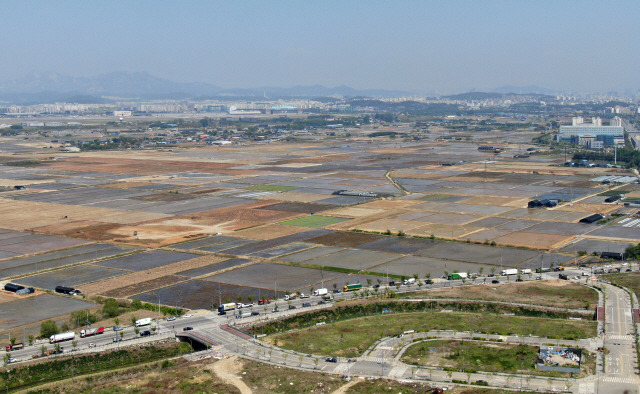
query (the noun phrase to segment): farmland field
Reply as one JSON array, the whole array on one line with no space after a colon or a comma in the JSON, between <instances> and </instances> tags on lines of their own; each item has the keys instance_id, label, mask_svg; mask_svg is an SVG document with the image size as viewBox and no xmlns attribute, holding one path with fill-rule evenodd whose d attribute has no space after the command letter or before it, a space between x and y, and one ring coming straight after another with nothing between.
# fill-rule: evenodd
<instances>
[{"instance_id":1,"label":"farmland field","mask_svg":"<svg viewBox=\"0 0 640 394\"><path fill-rule=\"evenodd\" d=\"M325 216L314 216L307 216L302 218L294 219L282 222L279 223L285 225L307 227L316 228L338 223L348 220L344 218L331 217Z\"/></svg>"}]
</instances>

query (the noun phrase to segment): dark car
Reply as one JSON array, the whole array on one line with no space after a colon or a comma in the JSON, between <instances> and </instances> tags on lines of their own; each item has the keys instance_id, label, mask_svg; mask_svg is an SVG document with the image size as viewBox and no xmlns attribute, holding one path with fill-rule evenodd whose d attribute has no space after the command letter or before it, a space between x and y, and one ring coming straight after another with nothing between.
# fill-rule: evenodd
<instances>
[{"instance_id":1,"label":"dark car","mask_svg":"<svg viewBox=\"0 0 640 394\"><path fill-rule=\"evenodd\" d=\"M395 286L396 285L395 281L390 281L389 284L389 286Z\"/></svg>"},{"instance_id":2,"label":"dark car","mask_svg":"<svg viewBox=\"0 0 640 394\"><path fill-rule=\"evenodd\" d=\"M433 280L429 279L426 279L425 282L425 284L430 285L434 283Z\"/></svg>"},{"instance_id":3,"label":"dark car","mask_svg":"<svg viewBox=\"0 0 640 394\"><path fill-rule=\"evenodd\" d=\"M292 309L296 309L296 306L292 305L289 305L289 307L290 311Z\"/></svg>"},{"instance_id":4,"label":"dark car","mask_svg":"<svg viewBox=\"0 0 640 394\"><path fill-rule=\"evenodd\" d=\"M491 283L495 284L499 284L500 282L500 281L495 279L491 281L493 282Z\"/></svg>"},{"instance_id":5,"label":"dark car","mask_svg":"<svg viewBox=\"0 0 640 394\"><path fill-rule=\"evenodd\" d=\"M376 288L379 288L380 286L381 285L377 284L372 287Z\"/></svg>"},{"instance_id":6,"label":"dark car","mask_svg":"<svg viewBox=\"0 0 640 394\"><path fill-rule=\"evenodd\" d=\"M140 332L140 336L142 337L143 336L149 336L151 335L151 331L147 330Z\"/></svg>"},{"instance_id":7,"label":"dark car","mask_svg":"<svg viewBox=\"0 0 640 394\"><path fill-rule=\"evenodd\" d=\"M489 274L488 277L493 277L496 275L492 274Z\"/></svg>"},{"instance_id":8,"label":"dark car","mask_svg":"<svg viewBox=\"0 0 640 394\"><path fill-rule=\"evenodd\" d=\"M307 302L306 302L302 304L302 307L311 307L311 304Z\"/></svg>"},{"instance_id":9,"label":"dark car","mask_svg":"<svg viewBox=\"0 0 640 394\"><path fill-rule=\"evenodd\" d=\"M318 305L325 304L327 303L323 300L321 300L317 302Z\"/></svg>"},{"instance_id":10,"label":"dark car","mask_svg":"<svg viewBox=\"0 0 640 394\"><path fill-rule=\"evenodd\" d=\"M337 289L334 289L333 292L335 294L342 292L341 291Z\"/></svg>"},{"instance_id":11,"label":"dark car","mask_svg":"<svg viewBox=\"0 0 640 394\"><path fill-rule=\"evenodd\" d=\"M517 277L516 282L523 282L523 279L519 278L518 279Z\"/></svg>"},{"instance_id":12,"label":"dark car","mask_svg":"<svg viewBox=\"0 0 640 394\"><path fill-rule=\"evenodd\" d=\"M259 314L259 312L255 311L251 312L251 315L254 316L258 316Z\"/></svg>"},{"instance_id":13,"label":"dark car","mask_svg":"<svg viewBox=\"0 0 640 394\"><path fill-rule=\"evenodd\" d=\"M326 360L324 361L328 362L337 363L338 361L336 357L328 357L324 359Z\"/></svg>"},{"instance_id":14,"label":"dark car","mask_svg":"<svg viewBox=\"0 0 640 394\"><path fill-rule=\"evenodd\" d=\"M187 326L188 327L184 327L183 330L184 331L188 331L193 330L193 327Z\"/></svg>"}]
</instances>

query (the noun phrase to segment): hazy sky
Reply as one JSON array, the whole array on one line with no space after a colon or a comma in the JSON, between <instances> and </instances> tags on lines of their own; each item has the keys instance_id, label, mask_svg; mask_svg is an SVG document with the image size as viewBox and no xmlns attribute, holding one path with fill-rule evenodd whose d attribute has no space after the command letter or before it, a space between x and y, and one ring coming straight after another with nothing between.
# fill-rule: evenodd
<instances>
[{"instance_id":1,"label":"hazy sky","mask_svg":"<svg viewBox=\"0 0 640 394\"><path fill-rule=\"evenodd\" d=\"M563 90L602 91L640 88L640 1L493 1L489 0L443 1L236 1L36 1L6 0L0 8L0 35L2 42L0 57L0 80L15 79L33 71L88 76L115 71L146 71L156 76L182 82L203 81L226 87L288 86L319 84L327 86L347 85L357 88L403 89L418 92L455 92L473 89L480 90L507 85L534 85Z\"/></svg>"}]
</instances>

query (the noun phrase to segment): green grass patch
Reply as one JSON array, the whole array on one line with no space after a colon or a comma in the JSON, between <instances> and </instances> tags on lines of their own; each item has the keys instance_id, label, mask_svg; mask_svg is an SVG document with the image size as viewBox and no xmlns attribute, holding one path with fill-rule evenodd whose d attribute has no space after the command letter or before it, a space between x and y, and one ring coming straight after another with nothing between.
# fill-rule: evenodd
<instances>
[{"instance_id":1,"label":"green grass patch","mask_svg":"<svg viewBox=\"0 0 640 394\"><path fill-rule=\"evenodd\" d=\"M600 196L606 196L606 197L619 195L621 194L625 194L631 192L628 190L610 190L597 194Z\"/></svg>"},{"instance_id":2,"label":"green grass patch","mask_svg":"<svg viewBox=\"0 0 640 394\"><path fill-rule=\"evenodd\" d=\"M420 198L420 200L427 201L439 201L452 197L452 195L444 194L431 194Z\"/></svg>"},{"instance_id":3,"label":"green grass patch","mask_svg":"<svg viewBox=\"0 0 640 394\"><path fill-rule=\"evenodd\" d=\"M3 163L3 164L7 166L28 167L33 167L38 166L42 164L42 162L38 160L20 160L18 161L11 161Z\"/></svg>"},{"instance_id":4,"label":"green grass patch","mask_svg":"<svg viewBox=\"0 0 640 394\"><path fill-rule=\"evenodd\" d=\"M141 363L178 356L189 352L190 346L186 343L159 346L148 346L140 348L68 357L0 371L0 383L9 390L18 390L76 376L122 368Z\"/></svg>"},{"instance_id":5,"label":"green grass patch","mask_svg":"<svg viewBox=\"0 0 640 394\"><path fill-rule=\"evenodd\" d=\"M303 268L320 269L327 271L337 272L351 274L357 274L373 276L386 277L397 279L406 278L406 276L391 274L377 272L367 271L362 271L348 268L331 266L324 266L311 264L292 262L288 262L278 261L277 263L284 265L289 265ZM387 282L384 281L380 283Z\"/></svg>"},{"instance_id":6,"label":"green grass patch","mask_svg":"<svg viewBox=\"0 0 640 394\"><path fill-rule=\"evenodd\" d=\"M327 324L302 329L269 336L268 340L282 347L305 353L350 357L359 356L379 338L400 334L405 330L414 330L423 332L431 330L479 331L485 333L504 335L536 335L545 337L573 339L592 337L596 335L596 322L516 316L511 316L482 313L457 312L443 313L436 311L383 314L372 315L333 322L329 319L324 320ZM261 331L257 326L255 332Z\"/></svg>"},{"instance_id":7,"label":"green grass patch","mask_svg":"<svg viewBox=\"0 0 640 394\"><path fill-rule=\"evenodd\" d=\"M257 191L273 191L282 192L287 191L298 188L296 187L290 186L274 185L270 185L264 184L266 185L256 185L245 188L248 190Z\"/></svg>"},{"instance_id":8,"label":"green grass patch","mask_svg":"<svg viewBox=\"0 0 640 394\"><path fill-rule=\"evenodd\" d=\"M540 348L523 344L515 345L510 344L486 343L471 341L443 340L436 340L417 343L408 348L401 359L406 363L422 366L445 367L462 370L509 373L525 373L530 374L536 371L535 366L539 349Z\"/></svg>"},{"instance_id":9,"label":"green grass patch","mask_svg":"<svg viewBox=\"0 0 640 394\"><path fill-rule=\"evenodd\" d=\"M325 216L310 215L305 217L304 217L281 222L279 224L295 226L317 228L322 227L333 224L342 222L350 219L342 218Z\"/></svg>"}]
</instances>

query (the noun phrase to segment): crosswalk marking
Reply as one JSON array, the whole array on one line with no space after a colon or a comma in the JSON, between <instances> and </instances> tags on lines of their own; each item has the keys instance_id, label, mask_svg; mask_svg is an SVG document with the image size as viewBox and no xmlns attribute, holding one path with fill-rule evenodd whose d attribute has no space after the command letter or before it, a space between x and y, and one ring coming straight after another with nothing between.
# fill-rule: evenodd
<instances>
[{"instance_id":1,"label":"crosswalk marking","mask_svg":"<svg viewBox=\"0 0 640 394\"><path fill-rule=\"evenodd\" d=\"M605 382L618 383L622 383L637 384L638 382L635 378L621 377L606 377L601 381Z\"/></svg>"},{"instance_id":2,"label":"crosswalk marking","mask_svg":"<svg viewBox=\"0 0 640 394\"><path fill-rule=\"evenodd\" d=\"M633 336L629 335L606 335L606 339L617 340L633 340Z\"/></svg>"}]
</instances>

